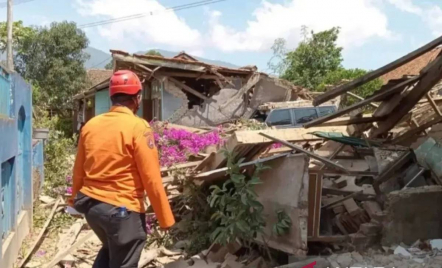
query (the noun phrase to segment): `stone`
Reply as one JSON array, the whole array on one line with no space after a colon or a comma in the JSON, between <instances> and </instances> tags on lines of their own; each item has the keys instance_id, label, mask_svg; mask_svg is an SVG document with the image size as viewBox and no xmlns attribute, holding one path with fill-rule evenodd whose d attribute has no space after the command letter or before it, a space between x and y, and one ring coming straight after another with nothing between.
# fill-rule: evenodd
<instances>
[{"instance_id":1,"label":"stone","mask_svg":"<svg viewBox=\"0 0 442 268\"><path fill-rule=\"evenodd\" d=\"M399 246L394 250L394 254L397 255L401 255L405 257L411 257L412 255L404 248L400 246Z\"/></svg>"},{"instance_id":2,"label":"stone","mask_svg":"<svg viewBox=\"0 0 442 268\"><path fill-rule=\"evenodd\" d=\"M379 224L373 223L369 222L371 223L364 223L360 225L359 233L361 233L367 236L371 236L380 234L382 230L382 228Z\"/></svg>"},{"instance_id":3,"label":"stone","mask_svg":"<svg viewBox=\"0 0 442 268\"><path fill-rule=\"evenodd\" d=\"M352 258L356 260L356 261L361 263L364 262L364 257L363 259L362 255L355 251L356 252L352 252L351 254Z\"/></svg>"},{"instance_id":4,"label":"stone","mask_svg":"<svg viewBox=\"0 0 442 268\"><path fill-rule=\"evenodd\" d=\"M345 253L338 256L336 261L340 264L341 267L349 267L351 264L353 260L352 261L352 257L351 253Z\"/></svg>"},{"instance_id":5,"label":"stone","mask_svg":"<svg viewBox=\"0 0 442 268\"><path fill-rule=\"evenodd\" d=\"M382 213L382 210L380 206L377 202L373 201L366 201L362 203L363 210L364 209L370 217L371 218L373 218L373 214L374 215L377 213Z\"/></svg>"}]
</instances>

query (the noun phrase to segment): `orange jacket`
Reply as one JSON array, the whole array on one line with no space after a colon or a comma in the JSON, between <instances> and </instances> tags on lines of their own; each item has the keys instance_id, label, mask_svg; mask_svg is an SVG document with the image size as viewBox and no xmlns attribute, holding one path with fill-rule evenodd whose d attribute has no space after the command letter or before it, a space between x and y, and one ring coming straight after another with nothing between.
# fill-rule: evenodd
<instances>
[{"instance_id":1,"label":"orange jacket","mask_svg":"<svg viewBox=\"0 0 442 268\"><path fill-rule=\"evenodd\" d=\"M144 192L146 192L161 227L166 228L172 226L175 222L162 182L158 157L158 152L155 146L153 133L148 123L144 120L134 115L132 111L125 107L113 106L109 112L95 117L88 122L81 131L76 160L74 167L72 196L74 198L79 191L88 196L97 200L120 207L124 206L129 210L144 213ZM69 202L72 206L73 198Z\"/></svg>"}]
</instances>

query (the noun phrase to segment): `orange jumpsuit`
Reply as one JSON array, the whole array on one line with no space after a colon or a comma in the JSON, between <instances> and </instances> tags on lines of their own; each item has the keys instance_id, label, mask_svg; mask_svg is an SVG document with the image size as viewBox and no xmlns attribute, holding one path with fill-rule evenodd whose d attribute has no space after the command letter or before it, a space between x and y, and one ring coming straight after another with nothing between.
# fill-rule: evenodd
<instances>
[{"instance_id":1,"label":"orange jumpsuit","mask_svg":"<svg viewBox=\"0 0 442 268\"><path fill-rule=\"evenodd\" d=\"M74 167L72 196L75 197L79 191L84 194L99 201L119 207L125 207L129 210L141 213L145 213L144 200L144 193L146 192L161 227L166 228L171 227L175 222L162 182L158 157L158 152L155 146L153 133L148 123L144 120L134 115L130 109L120 106L113 106L109 112L95 117L88 122L81 131L77 155ZM73 198L68 203L73 206Z\"/></svg>"}]
</instances>

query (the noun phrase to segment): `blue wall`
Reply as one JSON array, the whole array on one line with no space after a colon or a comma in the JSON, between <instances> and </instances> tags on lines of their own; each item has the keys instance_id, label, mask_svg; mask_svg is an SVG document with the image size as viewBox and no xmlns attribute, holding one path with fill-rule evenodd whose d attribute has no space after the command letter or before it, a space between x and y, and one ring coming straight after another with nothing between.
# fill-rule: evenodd
<instances>
[{"instance_id":1,"label":"blue wall","mask_svg":"<svg viewBox=\"0 0 442 268\"><path fill-rule=\"evenodd\" d=\"M2 169L0 175L1 186L0 191L0 232L1 238L6 238L9 233L15 229L18 215L22 210L32 210L32 97L31 88L18 74L8 74L4 73L3 69L0 69L0 93L2 100L0 112L0 164ZM0 241L0 253L2 250L2 244ZM4 94L6 90L10 94Z\"/></svg>"},{"instance_id":2,"label":"blue wall","mask_svg":"<svg viewBox=\"0 0 442 268\"><path fill-rule=\"evenodd\" d=\"M108 89L104 89L104 90L97 91L95 94L95 116L108 112L111 106L111 103ZM139 109L137 113L138 116L142 117L143 108L141 104Z\"/></svg>"}]
</instances>

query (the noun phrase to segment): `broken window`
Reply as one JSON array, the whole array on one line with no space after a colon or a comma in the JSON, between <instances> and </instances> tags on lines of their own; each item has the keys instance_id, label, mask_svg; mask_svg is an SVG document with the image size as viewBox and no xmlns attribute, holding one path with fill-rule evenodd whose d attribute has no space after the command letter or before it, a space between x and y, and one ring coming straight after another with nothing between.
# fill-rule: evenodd
<instances>
[{"instance_id":1,"label":"broken window","mask_svg":"<svg viewBox=\"0 0 442 268\"><path fill-rule=\"evenodd\" d=\"M290 109L284 109L282 110L276 110L272 111L267 121L270 126L284 125L288 125L292 124Z\"/></svg>"},{"instance_id":2,"label":"broken window","mask_svg":"<svg viewBox=\"0 0 442 268\"><path fill-rule=\"evenodd\" d=\"M318 108L319 112L319 117L325 116L334 112L336 110L332 107L320 107Z\"/></svg>"},{"instance_id":3,"label":"broken window","mask_svg":"<svg viewBox=\"0 0 442 268\"><path fill-rule=\"evenodd\" d=\"M295 109L295 113L296 121L297 124L300 124L308 122L317 118L317 112L315 108L311 108L307 109Z\"/></svg>"}]
</instances>

